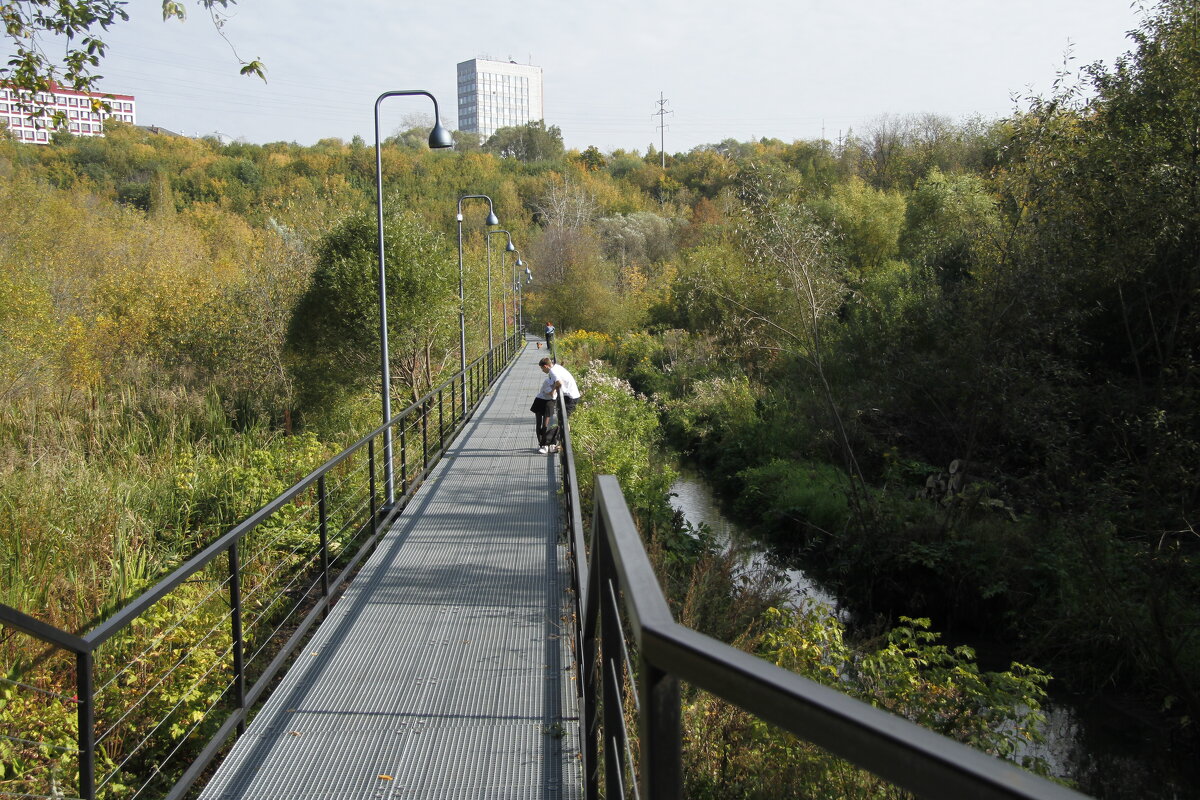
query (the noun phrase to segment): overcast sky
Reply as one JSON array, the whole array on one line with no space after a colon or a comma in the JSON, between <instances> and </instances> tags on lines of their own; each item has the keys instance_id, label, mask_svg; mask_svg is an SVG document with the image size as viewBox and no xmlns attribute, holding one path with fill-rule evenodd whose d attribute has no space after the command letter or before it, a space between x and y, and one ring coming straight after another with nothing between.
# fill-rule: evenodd
<instances>
[{"instance_id":1,"label":"overcast sky","mask_svg":"<svg viewBox=\"0 0 1200 800\"><path fill-rule=\"evenodd\" d=\"M104 91L136 95L138 121L191 135L216 133L251 142L293 141L307 145L328 137L374 139L372 113L375 97L390 89L425 89L437 96L446 125L457 127L456 63L480 56L531 64L544 68L546 124L560 126L567 147L644 150L663 135L668 153L730 138L835 139L851 127L861 129L880 116L933 112L958 120L975 115L993 118L1011 113L1014 95L1046 94L1069 52L1073 69L1099 59L1108 64L1132 47L1125 34L1141 21L1129 0L664 0L441 2L406 3L393 0L240 0L224 30L242 58L265 61L268 81L239 76L237 60L198 5L189 1L189 20L162 22L160 0L131 0L131 21L109 31L109 55L100 69ZM407 118L433 109L424 97L386 100L380 123L386 136ZM665 133L657 128L660 91L666 101Z\"/></svg>"}]
</instances>

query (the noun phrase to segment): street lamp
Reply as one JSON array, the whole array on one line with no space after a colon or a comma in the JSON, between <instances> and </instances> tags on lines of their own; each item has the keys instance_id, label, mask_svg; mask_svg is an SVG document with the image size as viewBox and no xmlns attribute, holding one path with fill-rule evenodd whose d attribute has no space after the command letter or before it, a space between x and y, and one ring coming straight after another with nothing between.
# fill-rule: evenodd
<instances>
[{"instance_id":1,"label":"street lamp","mask_svg":"<svg viewBox=\"0 0 1200 800\"><path fill-rule=\"evenodd\" d=\"M423 95L433 101L435 121L428 140L430 148L447 148L453 146L453 140L449 132L441 125L436 98L426 90L396 90L385 92L378 97L374 106L374 123L376 158L376 177L378 240L378 282L380 321L382 397L382 419L385 426L384 437L384 461L386 494L388 506L394 504L395 498L392 451L392 432L390 426L390 374L387 329L386 281L383 203L382 165L379 111L382 101L389 97L400 96Z\"/></svg>"},{"instance_id":2,"label":"street lamp","mask_svg":"<svg viewBox=\"0 0 1200 800\"><path fill-rule=\"evenodd\" d=\"M520 329L517 324L518 318L518 301L517 297L519 290L518 274L517 272L518 268L524 267L524 263L520 257L518 250L515 264L514 262L513 284L513 308L514 334L518 333Z\"/></svg>"},{"instance_id":3,"label":"street lamp","mask_svg":"<svg viewBox=\"0 0 1200 800\"><path fill-rule=\"evenodd\" d=\"M489 353L494 348L493 333L493 312L490 252L490 237L494 235L503 234L507 237L505 252L512 252L516 250L509 231L501 229L487 232L485 236L487 247L487 291L488 313Z\"/></svg>"},{"instance_id":4,"label":"street lamp","mask_svg":"<svg viewBox=\"0 0 1200 800\"><path fill-rule=\"evenodd\" d=\"M508 314L507 316L508 309L506 295L507 291L505 287L507 286L507 281L502 280L500 284L501 290L502 326L504 336L506 341L508 340L507 324ZM517 248L513 247L507 247L501 254L501 265L502 275L506 276L505 267L505 257L508 252L517 252ZM513 313L514 324L515 326L515 312ZM519 253L517 257L519 261Z\"/></svg>"},{"instance_id":5,"label":"street lamp","mask_svg":"<svg viewBox=\"0 0 1200 800\"><path fill-rule=\"evenodd\" d=\"M457 204L457 224L459 283L460 319L460 372L464 373L463 377L465 393L466 352L465 335L465 301L463 275L463 260L462 227L463 218L462 207L463 200L470 199L486 199L489 206L489 213L485 223L489 226L497 226L499 221L494 212L494 208L491 198L486 195L466 195L459 198Z\"/></svg>"},{"instance_id":6,"label":"street lamp","mask_svg":"<svg viewBox=\"0 0 1200 800\"><path fill-rule=\"evenodd\" d=\"M521 292L521 282L518 274L515 273L516 277L516 290L520 300L520 305L518 315L519 330L524 330L523 317L523 292ZM524 271L526 277L525 284L532 284L533 279L531 271L525 266ZM519 257L514 267L519 268L524 267L524 263ZM516 303L516 297L513 302Z\"/></svg>"}]
</instances>

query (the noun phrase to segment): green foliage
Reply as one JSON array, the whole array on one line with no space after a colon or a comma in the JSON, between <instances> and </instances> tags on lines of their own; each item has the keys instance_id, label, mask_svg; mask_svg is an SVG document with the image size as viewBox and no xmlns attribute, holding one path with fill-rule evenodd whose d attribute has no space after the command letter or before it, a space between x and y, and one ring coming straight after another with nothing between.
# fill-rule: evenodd
<instances>
[{"instance_id":1,"label":"green foliage","mask_svg":"<svg viewBox=\"0 0 1200 800\"><path fill-rule=\"evenodd\" d=\"M688 564L712 556L662 510L663 470L640 466L662 431L697 461L785 546L800 547L860 611L923 616L1009 636L1079 689L1115 683L1157 695L1180 721L1200 714L1200 633L1194 526L1200 475L1197 147L1197 9L1183 0L1162 0L1146 16L1127 58L1082 70L1092 95L1060 86L1007 121L951 123L932 117L882 118L841 142L724 141L660 161L659 152L563 153L556 128L508 129L490 148L433 153L406 132L383 144L382 163L389 216L389 322L395 385L416 392L457 361L457 273L445 242L454 234L453 200L465 193L488 193L536 280L523 289L527 323L553 320L570 365L603 357L632 387L599 380L573 421L587 446L586 469L619 472L655 535ZM280 437L300 399L309 431L345 438L376 424L378 371L374 150L361 141L229 146L112 124L103 138L59 136L46 148L0 139L0 514L4 600L68 627L82 624L192 550L320 450L310 437ZM469 224L463 235L468 356L483 351L488 278L511 305L511 276L487 275L481 232ZM953 459L973 465L967 485L951 496L915 497ZM839 768L813 767L854 794L873 791ZM711 618L713 605L699 597L673 603ZM798 750L768 750L775 762L807 763ZM43 3L16 3L8 12L54 11Z\"/></svg>"},{"instance_id":2,"label":"green foliage","mask_svg":"<svg viewBox=\"0 0 1200 800\"><path fill-rule=\"evenodd\" d=\"M1041 671L1015 663L1006 672L981 674L968 647L949 648L938 643L938 635L928 630L929 620L903 619L904 625L890 631L878 649L859 649L848 644L841 624L828 609L815 603L799 608L770 608L764 613L760 632L740 644L782 667L997 756L1022 763L1026 767L1046 775L1047 765L1039 759L1021 755L1029 744L1039 742L1047 676ZM908 797L906 793L781 731L712 696L696 692L689 696L684 705L685 757L689 796L702 798L851 797Z\"/></svg>"},{"instance_id":3,"label":"green foliage","mask_svg":"<svg viewBox=\"0 0 1200 800\"><path fill-rule=\"evenodd\" d=\"M847 262L854 266L860 275L865 275L898 255L899 239L905 220L906 202L903 194L873 189L860 179L853 177L849 181L833 186L827 201L817 204L822 214L827 215L841 235L840 246L844 251Z\"/></svg>"},{"instance_id":4,"label":"green foliage","mask_svg":"<svg viewBox=\"0 0 1200 800\"><path fill-rule=\"evenodd\" d=\"M586 372L576 372L584 400L571 419L572 439L581 494L586 508L590 509L592 489L597 475L608 474L616 476L631 507L650 515L642 520L652 526L661 520L655 517L664 513L662 507L675 477L673 471L664 465L657 452L661 439L657 411L644 397L635 394L629 384L606 373L599 362L588 364Z\"/></svg>"},{"instance_id":5,"label":"green foliage","mask_svg":"<svg viewBox=\"0 0 1200 800\"><path fill-rule=\"evenodd\" d=\"M561 130L556 125L547 127L544 120L537 120L518 126L500 128L484 143L483 148L486 152L493 153L502 158L513 158L525 163L557 159L563 157L564 149Z\"/></svg>"},{"instance_id":6,"label":"green foliage","mask_svg":"<svg viewBox=\"0 0 1200 800\"><path fill-rule=\"evenodd\" d=\"M737 507L748 516L769 524L777 525L786 520L805 530L814 531L824 536L837 536L846 530L849 514L847 495L848 481L844 473L831 466L810 462L794 462L778 459L761 466L744 470L737 475L744 488L737 501Z\"/></svg>"},{"instance_id":7,"label":"green foliage","mask_svg":"<svg viewBox=\"0 0 1200 800\"><path fill-rule=\"evenodd\" d=\"M717 377L697 380L685 396L668 402L667 426L673 440L684 452L705 462L715 463L719 471L727 475L743 464L757 462L757 457L750 454L756 441L760 422L756 398L747 379L743 375L730 378Z\"/></svg>"},{"instance_id":8,"label":"green foliage","mask_svg":"<svg viewBox=\"0 0 1200 800\"><path fill-rule=\"evenodd\" d=\"M970 174L946 175L935 169L919 182L908 200L905 227L900 245L902 257L912 264L926 265L940 272L939 282L950 282L969 275L977 261L1000 233L1000 222L996 198L989 190L980 176Z\"/></svg>"},{"instance_id":9,"label":"green foliage","mask_svg":"<svg viewBox=\"0 0 1200 800\"><path fill-rule=\"evenodd\" d=\"M302 405L310 410L327 407L348 396L369 390L378 381L379 309L377 220L366 214L348 218L322 241L311 283L297 305L288 336L289 348L296 358L295 376ZM385 217L389 356L395 379L415 399L434 384L454 348L452 326L457 299L452 257L443 238L409 217Z\"/></svg>"}]
</instances>

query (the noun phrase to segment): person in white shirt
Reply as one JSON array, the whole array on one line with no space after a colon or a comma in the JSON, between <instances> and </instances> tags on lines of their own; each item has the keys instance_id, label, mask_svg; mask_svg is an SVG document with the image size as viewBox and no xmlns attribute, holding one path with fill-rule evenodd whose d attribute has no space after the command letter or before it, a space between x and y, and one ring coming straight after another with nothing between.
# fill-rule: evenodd
<instances>
[{"instance_id":1,"label":"person in white shirt","mask_svg":"<svg viewBox=\"0 0 1200 800\"><path fill-rule=\"evenodd\" d=\"M568 416L572 413L580 397L580 393L574 377L562 366L554 363L548 358L542 358L538 365L546 376L541 388L535 397L531 410L536 414L536 429L540 453L554 452L558 450L557 440L559 427L550 425L556 411L555 398L558 392L562 393Z\"/></svg>"},{"instance_id":2,"label":"person in white shirt","mask_svg":"<svg viewBox=\"0 0 1200 800\"><path fill-rule=\"evenodd\" d=\"M560 364L552 363L550 358L544 358L539 361L539 365L554 390L562 393L565 401L566 411L569 416L573 411L581 395L576 382L574 378L568 370Z\"/></svg>"},{"instance_id":3,"label":"person in white shirt","mask_svg":"<svg viewBox=\"0 0 1200 800\"><path fill-rule=\"evenodd\" d=\"M556 429L551 433L550 420L554 417L555 411L554 399L555 395L554 381L552 377L547 375L541 387L535 396L530 409L535 415L535 430L539 447L537 452L545 454L555 447Z\"/></svg>"}]
</instances>

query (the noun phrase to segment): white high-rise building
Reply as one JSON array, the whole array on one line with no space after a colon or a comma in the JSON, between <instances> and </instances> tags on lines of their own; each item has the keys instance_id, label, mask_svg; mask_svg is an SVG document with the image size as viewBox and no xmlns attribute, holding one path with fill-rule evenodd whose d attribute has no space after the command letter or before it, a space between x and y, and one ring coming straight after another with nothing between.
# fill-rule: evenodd
<instances>
[{"instance_id":1,"label":"white high-rise building","mask_svg":"<svg viewBox=\"0 0 1200 800\"><path fill-rule=\"evenodd\" d=\"M458 94L458 130L480 134L481 141L486 141L498 128L517 126L544 119L542 67L479 58L457 64Z\"/></svg>"}]
</instances>

